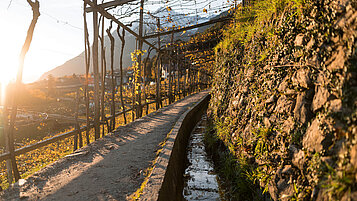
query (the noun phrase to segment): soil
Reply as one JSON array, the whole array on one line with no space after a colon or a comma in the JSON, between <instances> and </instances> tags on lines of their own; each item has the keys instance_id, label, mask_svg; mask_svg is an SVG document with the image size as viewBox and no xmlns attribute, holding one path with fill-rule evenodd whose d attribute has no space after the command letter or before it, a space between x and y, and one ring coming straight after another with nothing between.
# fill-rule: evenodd
<instances>
[{"instance_id":1,"label":"soil","mask_svg":"<svg viewBox=\"0 0 357 201\"><path fill-rule=\"evenodd\" d=\"M22 180L0 194L0 200L91 200L128 200L130 196L139 188L145 177L144 171L151 166L152 162L156 156L156 152L159 148L159 144L163 141L181 115L195 103L209 92L205 91L185 98L133 122L119 128L112 134L108 135L89 145L78 150L74 153L48 166L24 180Z\"/></svg>"}]
</instances>

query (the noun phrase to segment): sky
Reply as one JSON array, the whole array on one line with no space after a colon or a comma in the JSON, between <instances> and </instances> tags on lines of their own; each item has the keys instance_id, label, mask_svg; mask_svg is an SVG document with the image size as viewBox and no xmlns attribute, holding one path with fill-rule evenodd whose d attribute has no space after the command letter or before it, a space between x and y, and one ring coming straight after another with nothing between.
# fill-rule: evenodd
<instances>
[{"instance_id":1,"label":"sky","mask_svg":"<svg viewBox=\"0 0 357 201\"><path fill-rule=\"evenodd\" d=\"M40 11L41 15L38 20L34 33L33 40L29 51L26 57L25 61L23 81L26 83L35 81L45 72L63 63L67 60L77 55L83 51L83 19L82 15L83 3L81 0L42 0L40 3ZM28 27L31 23L32 15L31 7L27 4L26 0L0 0L0 25L1 29L0 34L0 80L2 83L15 80L18 64L18 60L21 49L26 37Z\"/></svg>"},{"instance_id":2,"label":"sky","mask_svg":"<svg viewBox=\"0 0 357 201\"><path fill-rule=\"evenodd\" d=\"M28 83L36 81L42 74L62 64L68 60L78 55L84 50L83 25L83 0L39 0L40 4L40 16L36 25L32 42L29 52L26 56L23 77L23 82ZM26 37L28 26L30 25L32 17L32 11L26 0L0 0L0 70L0 82L3 86L10 81L15 81L18 65L18 60L21 49ZM215 4L223 5L228 0L211 0ZM88 15L88 20L89 32L92 33L91 24L92 15ZM153 5L145 7L155 11L158 7ZM198 2L206 3L208 0L195 0Z\"/></svg>"}]
</instances>

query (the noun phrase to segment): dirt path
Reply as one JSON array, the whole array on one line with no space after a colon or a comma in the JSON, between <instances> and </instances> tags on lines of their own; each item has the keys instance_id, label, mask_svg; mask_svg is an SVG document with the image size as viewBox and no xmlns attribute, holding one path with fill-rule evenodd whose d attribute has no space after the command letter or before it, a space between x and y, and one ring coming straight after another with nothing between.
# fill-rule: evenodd
<instances>
[{"instance_id":1,"label":"dirt path","mask_svg":"<svg viewBox=\"0 0 357 201\"><path fill-rule=\"evenodd\" d=\"M93 200L125 200L139 188L144 179L144 172L151 164L155 157L159 145L170 131L178 119L187 109L209 92L202 92L198 94L190 96L158 111L117 129L115 133L97 141L77 151L77 152L50 165L28 178L24 184L7 190L0 195L0 200L40 200L84 200L88 201Z\"/></svg>"}]
</instances>

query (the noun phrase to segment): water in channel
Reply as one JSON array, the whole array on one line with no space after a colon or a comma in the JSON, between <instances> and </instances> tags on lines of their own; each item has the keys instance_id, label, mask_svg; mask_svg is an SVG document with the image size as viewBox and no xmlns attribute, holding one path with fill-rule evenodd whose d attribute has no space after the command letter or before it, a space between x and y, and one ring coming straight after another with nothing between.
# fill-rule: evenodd
<instances>
[{"instance_id":1,"label":"water in channel","mask_svg":"<svg viewBox=\"0 0 357 201\"><path fill-rule=\"evenodd\" d=\"M207 155L203 141L206 127L207 123L207 116L204 114L200 121L195 127L191 134L190 140L188 145L187 152L188 164L184 174L185 180L183 195L186 200L221 200L219 190L218 178L214 171L213 163Z\"/></svg>"}]
</instances>

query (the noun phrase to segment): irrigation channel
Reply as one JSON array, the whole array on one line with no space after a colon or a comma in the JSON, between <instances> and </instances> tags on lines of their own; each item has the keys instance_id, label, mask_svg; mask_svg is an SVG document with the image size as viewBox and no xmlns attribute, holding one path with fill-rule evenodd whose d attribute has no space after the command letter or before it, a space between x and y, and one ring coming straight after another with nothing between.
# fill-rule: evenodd
<instances>
[{"instance_id":1,"label":"irrigation channel","mask_svg":"<svg viewBox=\"0 0 357 201\"><path fill-rule=\"evenodd\" d=\"M192 200L224 200L222 192L218 181L218 176L214 173L213 163L207 154L205 149L204 138L205 133L207 124L207 116L204 114L191 133L189 143L187 149L187 166L185 170L184 176L185 180L183 194L185 199L189 201Z\"/></svg>"}]
</instances>

